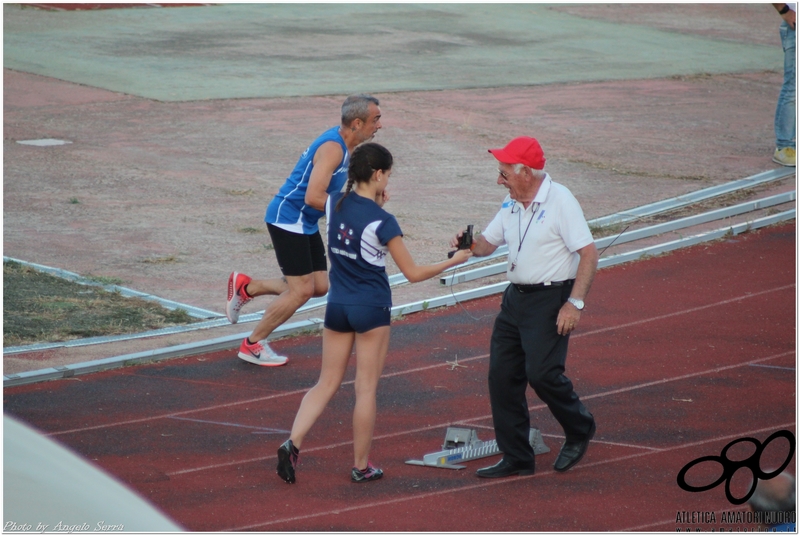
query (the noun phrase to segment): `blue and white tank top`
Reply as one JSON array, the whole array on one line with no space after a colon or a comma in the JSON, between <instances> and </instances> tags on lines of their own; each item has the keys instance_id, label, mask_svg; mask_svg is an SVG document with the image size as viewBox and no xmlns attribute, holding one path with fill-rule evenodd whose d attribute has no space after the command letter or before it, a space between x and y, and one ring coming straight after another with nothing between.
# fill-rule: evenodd
<instances>
[{"instance_id":1,"label":"blue and white tank top","mask_svg":"<svg viewBox=\"0 0 799 535\"><path fill-rule=\"evenodd\" d=\"M402 236L402 232L395 217L384 210L374 201L352 192L343 199L339 211L335 210L336 203L345 194L341 193L331 194L326 204L328 256L330 261L328 303L388 307L392 305L391 292L385 268L385 258L388 254L387 243L396 236Z\"/></svg>"},{"instance_id":2,"label":"blue and white tank top","mask_svg":"<svg viewBox=\"0 0 799 535\"><path fill-rule=\"evenodd\" d=\"M340 192L347 179L349 155L346 145L336 126L323 133L303 153L291 174L267 207L264 221L290 232L309 235L318 232L318 221L325 213L305 204L305 197L308 185L313 168L313 159L316 152L321 145L329 141L334 141L340 144L343 152L342 160L333 174L326 190L328 194Z\"/></svg>"}]
</instances>

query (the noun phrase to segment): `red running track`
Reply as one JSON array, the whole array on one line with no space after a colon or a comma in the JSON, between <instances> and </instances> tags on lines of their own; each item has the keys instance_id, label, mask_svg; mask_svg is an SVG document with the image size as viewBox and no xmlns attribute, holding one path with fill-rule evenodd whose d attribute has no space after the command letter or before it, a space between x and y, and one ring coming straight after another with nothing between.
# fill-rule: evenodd
<instances>
[{"instance_id":1,"label":"red running track","mask_svg":"<svg viewBox=\"0 0 799 535\"><path fill-rule=\"evenodd\" d=\"M413 315L394 323L389 359L379 389L379 413L371 460L387 473L379 483L350 484L352 384L347 381L306 439L295 485L287 485L274 474L277 447L285 440L302 396L317 379L322 342L318 335L280 340L274 345L291 359L285 368L259 368L238 360L233 350L4 390L4 410L49 434L124 481L190 530L323 531L662 531L753 527L729 523L725 514L744 510L727 499L723 485L704 492L687 492L677 484L677 474L688 462L703 456L718 455L728 442L748 436L763 442L777 430L796 432L795 311L795 224L790 223L598 272L580 328L572 336L566 373L597 420L598 431L583 461L564 475L551 469L563 439L559 426L530 391L532 423L540 429L551 452L537 457L536 475L492 480L477 479L474 470L497 462L498 457L470 461L462 471L408 465L404 462L440 450L447 426L474 427L483 441L493 438L486 382L488 339L500 297L487 298L440 310ZM787 440L778 439L764 450L762 468L779 466L788 454ZM707 466L691 471L691 485L717 478ZM745 469L733 477L733 496L745 495ZM737 461L752 455L755 446L743 444L730 451ZM716 523L691 523L695 512L713 512Z\"/></svg>"}]
</instances>

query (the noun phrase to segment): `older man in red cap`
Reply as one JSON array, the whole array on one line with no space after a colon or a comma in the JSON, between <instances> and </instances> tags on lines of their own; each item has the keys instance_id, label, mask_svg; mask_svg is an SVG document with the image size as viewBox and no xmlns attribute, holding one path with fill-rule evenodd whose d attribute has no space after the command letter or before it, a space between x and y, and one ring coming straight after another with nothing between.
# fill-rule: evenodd
<instances>
[{"instance_id":1,"label":"older man in red cap","mask_svg":"<svg viewBox=\"0 0 799 535\"><path fill-rule=\"evenodd\" d=\"M505 243L508 247L508 277L510 284L504 293L500 312L495 321L490 347L489 388L493 419L498 447L504 456L498 464L477 470L477 476L490 478L534 474L535 458L529 439L530 421L526 395L528 383L564 429L565 440L553 468L561 473L575 465L583 457L596 430L595 420L575 393L571 382L564 374L569 336L579 323L598 264L598 253L580 205L568 189L555 181L544 171L545 161L544 153L536 138L520 137L512 140L503 149L489 149L498 162L498 184L509 190L496 216L474 242L473 251L474 256L488 256ZM452 245L457 246L458 237L454 237Z\"/></svg>"}]
</instances>

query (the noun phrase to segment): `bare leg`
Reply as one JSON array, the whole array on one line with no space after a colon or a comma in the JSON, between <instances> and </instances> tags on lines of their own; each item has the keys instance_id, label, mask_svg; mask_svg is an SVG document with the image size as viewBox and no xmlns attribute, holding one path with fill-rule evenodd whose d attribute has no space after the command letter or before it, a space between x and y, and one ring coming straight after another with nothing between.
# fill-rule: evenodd
<instances>
[{"instance_id":1,"label":"bare leg","mask_svg":"<svg viewBox=\"0 0 799 535\"><path fill-rule=\"evenodd\" d=\"M312 426L324 410L328 402L339 388L343 379L352 350L355 339L355 333L342 333L324 329L323 334L323 351L320 377L316 385L307 392L303 399L293 424L290 438L296 447L300 448L304 438Z\"/></svg>"},{"instance_id":2,"label":"bare leg","mask_svg":"<svg viewBox=\"0 0 799 535\"><path fill-rule=\"evenodd\" d=\"M312 297L322 296L327 293L328 286L327 271L321 271L301 276L285 276L285 282L287 289L280 294L267 308L262 319L253 330L249 338L251 342L255 342L266 339L275 329L286 321L302 306ZM250 290L254 282L271 282L269 281L253 281L248 286L248 295L255 296ZM256 285L254 291L258 291L260 286ZM272 289L277 287L271 284Z\"/></svg>"},{"instance_id":3,"label":"bare leg","mask_svg":"<svg viewBox=\"0 0 799 535\"><path fill-rule=\"evenodd\" d=\"M288 285L285 276L277 279L253 280L247 285L246 290L248 296L253 297L267 295L279 295L288 290Z\"/></svg>"},{"instance_id":4,"label":"bare leg","mask_svg":"<svg viewBox=\"0 0 799 535\"><path fill-rule=\"evenodd\" d=\"M377 385L383 369L389 345L390 331L390 326L376 328L365 333L356 335L356 348L357 362L355 384L356 399L353 417L354 466L361 470L365 470L367 466L374 429L376 414L376 395Z\"/></svg>"}]
</instances>

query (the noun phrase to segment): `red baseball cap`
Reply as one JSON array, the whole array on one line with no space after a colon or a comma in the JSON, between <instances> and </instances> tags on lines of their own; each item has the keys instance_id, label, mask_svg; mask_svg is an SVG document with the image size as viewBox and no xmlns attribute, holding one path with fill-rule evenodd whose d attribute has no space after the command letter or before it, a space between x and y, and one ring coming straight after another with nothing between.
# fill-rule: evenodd
<instances>
[{"instance_id":1,"label":"red baseball cap","mask_svg":"<svg viewBox=\"0 0 799 535\"><path fill-rule=\"evenodd\" d=\"M542 148L536 139L524 136L513 139L503 149L488 149L488 152L492 153L498 161L509 165L518 164L523 164L533 169L543 170L546 160Z\"/></svg>"}]
</instances>

